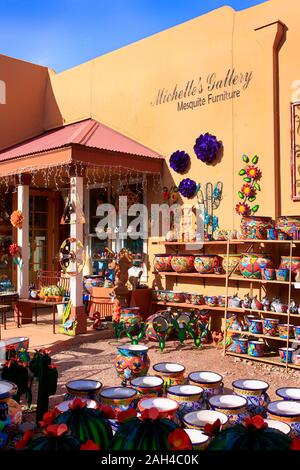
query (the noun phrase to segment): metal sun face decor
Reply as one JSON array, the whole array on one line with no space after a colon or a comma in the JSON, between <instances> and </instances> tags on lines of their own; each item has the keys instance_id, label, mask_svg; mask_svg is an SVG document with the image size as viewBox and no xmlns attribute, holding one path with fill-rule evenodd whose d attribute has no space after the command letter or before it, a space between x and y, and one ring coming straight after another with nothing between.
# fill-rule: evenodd
<instances>
[{"instance_id":1,"label":"metal sun face decor","mask_svg":"<svg viewBox=\"0 0 300 470\"><path fill-rule=\"evenodd\" d=\"M244 183L241 188L238 192L238 195L241 200L236 206L236 213L242 216L247 216L255 213L259 210L259 205L255 204L254 206L250 207L249 203L252 203L256 200L257 192L262 190L258 181L261 179L262 174L260 170L257 165L259 158L257 155L253 156L250 164L250 159L245 153L242 157L242 161L245 163L245 167L239 171L239 176L243 176L243 181Z\"/></svg>"}]
</instances>

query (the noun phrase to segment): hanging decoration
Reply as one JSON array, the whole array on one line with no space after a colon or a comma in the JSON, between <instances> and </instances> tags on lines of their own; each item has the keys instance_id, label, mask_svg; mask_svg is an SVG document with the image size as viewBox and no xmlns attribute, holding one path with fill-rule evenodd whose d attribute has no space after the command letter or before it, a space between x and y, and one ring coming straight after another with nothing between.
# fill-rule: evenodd
<instances>
[{"instance_id":1,"label":"hanging decoration","mask_svg":"<svg viewBox=\"0 0 300 470\"><path fill-rule=\"evenodd\" d=\"M251 214L255 214L259 209L259 205L255 205L250 207L249 203L255 202L256 198L257 192L262 190L258 181L260 180L262 175L261 170L257 166L259 158L256 154L253 158L250 165L250 159L245 153L242 157L242 161L247 165L239 171L239 175L243 177L244 183L241 188L238 192L238 196L242 201L237 204L236 205L235 209L238 214L242 216L246 216Z\"/></svg>"},{"instance_id":2,"label":"hanging decoration","mask_svg":"<svg viewBox=\"0 0 300 470\"><path fill-rule=\"evenodd\" d=\"M59 261L62 269L64 273L70 276L75 276L82 271L85 264L85 250L83 245L80 241L73 237L69 237L63 242L60 248L59 253Z\"/></svg>"},{"instance_id":3,"label":"hanging decoration","mask_svg":"<svg viewBox=\"0 0 300 470\"><path fill-rule=\"evenodd\" d=\"M65 200L65 205L62 217L61 218L60 224L63 225L70 224L74 224L77 222L75 217L72 219L71 215L76 213L76 208L77 205L77 209L79 217L79 223L84 224L85 222L85 218L80 201L80 200L77 194L76 195L76 206L74 202L72 201L70 196L68 194Z\"/></svg>"},{"instance_id":4,"label":"hanging decoration","mask_svg":"<svg viewBox=\"0 0 300 470\"><path fill-rule=\"evenodd\" d=\"M216 229L219 227L218 218L213 212L219 207L222 198L223 188L223 183L219 181L214 186L210 182L206 184L204 191L202 191L200 183L198 186L197 199L199 206L204 206L204 234L206 239L213 239L213 235Z\"/></svg>"},{"instance_id":5,"label":"hanging decoration","mask_svg":"<svg viewBox=\"0 0 300 470\"><path fill-rule=\"evenodd\" d=\"M16 210L14 211L13 211L10 217L10 219L11 223L14 228L22 228L22 226L24 219L22 212L20 210Z\"/></svg>"},{"instance_id":6,"label":"hanging decoration","mask_svg":"<svg viewBox=\"0 0 300 470\"><path fill-rule=\"evenodd\" d=\"M184 173L187 169L190 163L190 156L184 151L183 151L178 150L173 153L172 154L169 159L170 166L175 172L180 173Z\"/></svg>"},{"instance_id":7,"label":"hanging decoration","mask_svg":"<svg viewBox=\"0 0 300 470\"><path fill-rule=\"evenodd\" d=\"M197 186L195 181L188 178L186 178L181 181L178 187L178 190L181 195L189 199L193 198L195 196L196 190L196 186Z\"/></svg>"},{"instance_id":8,"label":"hanging decoration","mask_svg":"<svg viewBox=\"0 0 300 470\"><path fill-rule=\"evenodd\" d=\"M176 186L172 186L169 190L167 187L163 187L162 198L163 196L163 202L167 203L171 205L172 205L178 202L178 198L179 196L178 191L178 187Z\"/></svg>"},{"instance_id":9,"label":"hanging decoration","mask_svg":"<svg viewBox=\"0 0 300 470\"><path fill-rule=\"evenodd\" d=\"M201 134L196 140L194 147L194 151L198 159L207 164L211 164L215 161L218 156L222 146L222 142L217 140L216 136L213 135L207 132L206 134Z\"/></svg>"}]
</instances>

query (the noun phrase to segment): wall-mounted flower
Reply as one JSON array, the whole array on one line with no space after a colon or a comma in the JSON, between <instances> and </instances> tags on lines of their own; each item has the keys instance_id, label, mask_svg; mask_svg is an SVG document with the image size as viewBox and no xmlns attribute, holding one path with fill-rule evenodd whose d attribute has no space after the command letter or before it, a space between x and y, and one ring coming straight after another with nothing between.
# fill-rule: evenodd
<instances>
[{"instance_id":1,"label":"wall-mounted flower","mask_svg":"<svg viewBox=\"0 0 300 470\"><path fill-rule=\"evenodd\" d=\"M236 211L240 216L249 215L258 211L259 207L257 204L251 207L247 204L255 201L257 192L261 190L260 184L258 182L262 175L261 170L257 166L259 158L256 154L253 158L250 165L250 158L246 155L242 155L242 161L247 165L239 171L239 176L243 177L244 184L243 185L238 193L239 198L243 201L236 205Z\"/></svg>"},{"instance_id":2,"label":"wall-mounted flower","mask_svg":"<svg viewBox=\"0 0 300 470\"><path fill-rule=\"evenodd\" d=\"M241 203L239 203L237 204L235 210L236 208L236 212L240 215L245 216L250 214L250 208L248 204L239 202Z\"/></svg>"},{"instance_id":3,"label":"wall-mounted flower","mask_svg":"<svg viewBox=\"0 0 300 470\"><path fill-rule=\"evenodd\" d=\"M254 196L256 192L254 188L249 183L248 185L247 183L242 186L241 191L244 196L249 197Z\"/></svg>"},{"instance_id":4,"label":"wall-mounted flower","mask_svg":"<svg viewBox=\"0 0 300 470\"><path fill-rule=\"evenodd\" d=\"M191 198L195 195L196 191L196 186L197 186L195 181L188 178L186 178L181 181L178 187L178 190L181 195L190 199Z\"/></svg>"},{"instance_id":5,"label":"wall-mounted flower","mask_svg":"<svg viewBox=\"0 0 300 470\"><path fill-rule=\"evenodd\" d=\"M178 173L184 173L187 169L190 162L190 156L184 151L177 150L171 155L169 160L170 166L172 169Z\"/></svg>"},{"instance_id":6,"label":"wall-mounted flower","mask_svg":"<svg viewBox=\"0 0 300 470\"><path fill-rule=\"evenodd\" d=\"M256 167L252 165L250 165L246 168L246 172L247 176L253 179L257 179L256 180L260 179L261 175L261 171Z\"/></svg>"},{"instance_id":7,"label":"wall-mounted flower","mask_svg":"<svg viewBox=\"0 0 300 470\"><path fill-rule=\"evenodd\" d=\"M196 140L194 147L194 151L198 159L205 163L211 164L217 157L222 145L221 141L217 140L216 136L213 135L208 132L200 135Z\"/></svg>"},{"instance_id":8,"label":"wall-mounted flower","mask_svg":"<svg viewBox=\"0 0 300 470\"><path fill-rule=\"evenodd\" d=\"M10 219L11 223L14 228L22 228L22 226L24 219L22 212L20 210L16 210L14 211L13 211L10 217Z\"/></svg>"}]
</instances>

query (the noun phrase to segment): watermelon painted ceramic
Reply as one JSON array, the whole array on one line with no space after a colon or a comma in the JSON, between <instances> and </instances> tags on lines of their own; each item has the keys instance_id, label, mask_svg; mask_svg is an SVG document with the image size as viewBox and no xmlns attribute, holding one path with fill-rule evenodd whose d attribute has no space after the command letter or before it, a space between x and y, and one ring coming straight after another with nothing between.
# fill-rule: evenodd
<instances>
[{"instance_id":1,"label":"watermelon painted ceramic","mask_svg":"<svg viewBox=\"0 0 300 470\"><path fill-rule=\"evenodd\" d=\"M125 344L118 347L118 354L115 361L115 367L117 372L119 376L123 381L130 380L136 377L146 375L150 365L150 361L148 355L148 347L144 345L140 344L136 345L130 344Z\"/></svg>"},{"instance_id":2,"label":"watermelon painted ceramic","mask_svg":"<svg viewBox=\"0 0 300 470\"><path fill-rule=\"evenodd\" d=\"M243 253L240 261L239 266L240 271L243 276L250 279L261 279L261 269L266 268L272 268L273 266L272 256L270 254L260 253Z\"/></svg>"}]
</instances>

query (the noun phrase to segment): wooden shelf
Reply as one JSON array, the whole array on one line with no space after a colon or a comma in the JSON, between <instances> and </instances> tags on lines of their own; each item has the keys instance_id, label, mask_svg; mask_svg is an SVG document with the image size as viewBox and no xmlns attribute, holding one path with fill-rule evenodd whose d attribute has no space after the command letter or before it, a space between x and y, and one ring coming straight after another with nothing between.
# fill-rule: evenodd
<instances>
[{"instance_id":1,"label":"wooden shelf","mask_svg":"<svg viewBox=\"0 0 300 470\"><path fill-rule=\"evenodd\" d=\"M283 316L288 317L288 313L281 313L270 311L259 310L243 308L237 308L234 310L238 313L245 314L245 312L248 312L262 314L268 316L268 315L275 316ZM300 314L291 314L290 312L290 317L292 317L299 318L300 321L300 315ZM229 306L228 311L230 308Z\"/></svg>"},{"instance_id":2,"label":"wooden shelf","mask_svg":"<svg viewBox=\"0 0 300 470\"><path fill-rule=\"evenodd\" d=\"M186 308L204 310L220 311L224 312L225 308L225 307L216 306L200 305L195 305L187 303L163 302L165 301L152 301L153 304L167 306L165 307L171 306L179 308ZM233 312L237 312L239 313L243 311L243 309L240 309L228 307L227 311Z\"/></svg>"},{"instance_id":3,"label":"wooden shelf","mask_svg":"<svg viewBox=\"0 0 300 470\"><path fill-rule=\"evenodd\" d=\"M189 241L191 242L183 241L174 241L174 242L162 240L152 240L152 244L172 246L197 245L227 245L228 241L226 240L199 241ZM252 243L256 243L265 244L265 243L272 244L289 244L291 243L295 245L300 244L300 240L279 240L257 239L247 239L245 240L233 239L229 241L229 246L230 245L240 245Z\"/></svg>"},{"instance_id":4,"label":"wooden shelf","mask_svg":"<svg viewBox=\"0 0 300 470\"><path fill-rule=\"evenodd\" d=\"M163 277L164 276L192 277L201 278L222 279L226 279L226 274L201 274L197 272L183 273L171 272L163 272L153 271L152 274L158 275ZM254 279L246 278L242 276L238 276L229 276L227 281L243 282L247 282L249 283L254 282L262 284L272 284L289 285L289 281L270 281L262 279Z\"/></svg>"},{"instance_id":5,"label":"wooden shelf","mask_svg":"<svg viewBox=\"0 0 300 470\"><path fill-rule=\"evenodd\" d=\"M263 357L259 357L251 356L247 354L240 354L228 351L226 351L226 355L228 355L241 358L243 359L256 361L266 363L283 367L286 367L286 363L281 362L281 361L280 357L275 355L276 354L267 354ZM289 368L293 364L288 364ZM298 368L300 367L298 366L293 365Z\"/></svg>"},{"instance_id":6,"label":"wooden shelf","mask_svg":"<svg viewBox=\"0 0 300 470\"><path fill-rule=\"evenodd\" d=\"M261 338L271 340L283 341L283 342L287 343L287 341L291 342L295 342L299 343L299 341L295 341L297 340L291 338L288 340L284 338L280 338L279 336L272 336L260 334L255 334L248 331L232 330L228 329L227 331L228 333L237 334L241 335L252 336L255 338Z\"/></svg>"}]
</instances>

